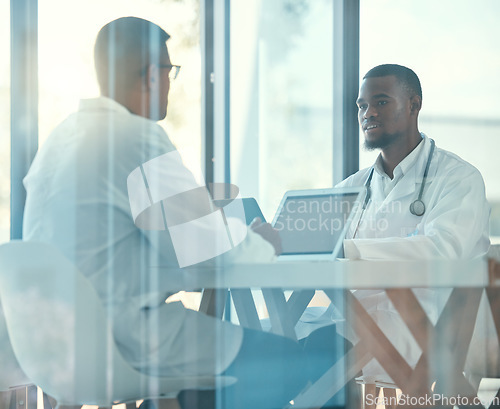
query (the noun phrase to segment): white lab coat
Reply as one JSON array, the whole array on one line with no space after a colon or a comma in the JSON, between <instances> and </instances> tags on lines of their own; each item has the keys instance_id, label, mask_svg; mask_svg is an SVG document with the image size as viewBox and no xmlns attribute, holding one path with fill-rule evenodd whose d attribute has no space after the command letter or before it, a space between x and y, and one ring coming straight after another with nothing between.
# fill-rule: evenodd
<instances>
[{"instance_id":1,"label":"white lab coat","mask_svg":"<svg viewBox=\"0 0 500 409\"><path fill-rule=\"evenodd\" d=\"M103 97L82 101L78 112L70 116L55 129L40 149L24 182L27 192L23 231L24 239L48 242L59 248L90 279L113 320L115 339L125 357L138 369L167 376L181 374L216 374L224 370L232 361L238 352L242 341L242 328L184 308L180 302L165 304L164 300L171 294L171 284L183 285L183 273L178 264L168 231L151 231L137 228L132 217L127 188L127 178L138 166L176 149L160 126L150 120L131 114L121 105L110 99ZM256 261L271 261L274 256L273 246L249 230L246 239L237 247L219 258L219 262ZM174 184L190 186L194 184L191 173L182 167L163 170L162 177Z\"/></svg>"},{"instance_id":2,"label":"white lab coat","mask_svg":"<svg viewBox=\"0 0 500 409\"><path fill-rule=\"evenodd\" d=\"M478 170L457 156L436 147L430 166L423 194L426 211L421 217L411 214L409 210L410 204L417 199L430 150L430 141L424 134L422 143L395 168L393 181L386 175L377 159L371 185L372 196L362 218L355 240L345 240L345 249L347 258L380 259L414 259L443 257L448 258L470 258L485 254L489 247L488 225L490 209L485 197L484 181ZM367 168L358 172L345 180L337 186L363 186L371 169ZM350 239L357 224L357 218L351 227Z\"/></svg>"},{"instance_id":3,"label":"white lab coat","mask_svg":"<svg viewBox=\"0 0 500 409\"><path fill-rule=\"evenodd\" d=\"M484 255L489 249L489 219L490 209L486 200L484 182L479 171L456 155L436 147L432 159L422 199L426 207L426 213L421 217L410 214L409 205L417 199L430 150L430 140L422 133L423 141L395 168L392 180L385 174L378 157L371 183L372 196L362 217L354 239L352 239L361 214L355 218L344 244L346 259L382 259L397 260L441 258L471 258ZM385 333L389 336L394 345L411 365L415 365L421 352L405 325L384 293L379 291L361 290L354 293ZM413 289L434 325L451 290ZM360 171L343 181L337 186L348 187L365 185L371 167ZM383 380L390 380L378 364L373 361L363 370L365 376L371 376Z\"/></svg>"}]
</instances>

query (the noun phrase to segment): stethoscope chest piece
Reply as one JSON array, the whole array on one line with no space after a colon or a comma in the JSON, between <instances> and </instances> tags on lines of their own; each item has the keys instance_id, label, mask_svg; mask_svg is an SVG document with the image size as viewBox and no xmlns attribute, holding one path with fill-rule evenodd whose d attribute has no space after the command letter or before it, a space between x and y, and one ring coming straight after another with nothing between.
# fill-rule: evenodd
<instances>
[{"instance_id":1,"label":"stethoscope chest piece","mask_svg":"<svg viewBox=\"0 0 500 409\"><path fill-rule=\"evenodd\" d=\"M431 145L429 154L424 172L418 197L415 201L411 203L409 209L412 214L419 217L424 215L426 210L424 202L423 203L422 198L429 170L435 147L435 142L430 138L430 143ZM369 200L371 196L371 182L373 175L374 171L374 167L372 167L369 175L365 183L365 186L367 190L366 197L362 209L361 218L363 215L363 213L368 204ZM358 224L359 227L359 221Z\"/></svg>"},{"instance_id":2,"label":"stethoscope chest piece","mask_svg":"<svg viewBox=\"0 0 500 409\"><path fill-rule=\"evenodd\" d=\"M422 216L425 212L425 205L422 200L416 199L418 200L416 200L410 204L410 211L413 215L418 216Z\"/></svg>"}]
</instances>

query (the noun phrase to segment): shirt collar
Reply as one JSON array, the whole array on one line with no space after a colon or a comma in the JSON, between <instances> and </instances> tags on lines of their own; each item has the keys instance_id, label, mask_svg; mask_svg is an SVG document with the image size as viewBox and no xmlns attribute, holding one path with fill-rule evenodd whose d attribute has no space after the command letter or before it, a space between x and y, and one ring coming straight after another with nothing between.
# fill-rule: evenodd
<instances>
[{"instance_id":1,"label":"shirt collar","mask_svg":"<svg viewBox=\"0 0 500 409\"><path fill-rule=\"evenodd\" d=\"M424 149L424 146L431 144L430 143L427 137L424 133L421 133L422 141L396 166L393 173L394 177L393 180L398 179L406 174L416 163L418 159L423 151L429 151L428 147ZM388 177L383 168L381 155L380 153L375 162L374 166L375 170L379 175L384 177Z\"/></svg>"},{"instance_id":2,"label":"shirt collar","mask_svg":"<svg viewBox=\"0 0 500 409\"><path fill-rule=\"evenodd\" d=\"M104 96L99 97L90 99L84 99L80 100L79 109L81 111L113 111L117 113L126 114L131 114L124 106L112 99Z\"/></svg>"}]
</instances>

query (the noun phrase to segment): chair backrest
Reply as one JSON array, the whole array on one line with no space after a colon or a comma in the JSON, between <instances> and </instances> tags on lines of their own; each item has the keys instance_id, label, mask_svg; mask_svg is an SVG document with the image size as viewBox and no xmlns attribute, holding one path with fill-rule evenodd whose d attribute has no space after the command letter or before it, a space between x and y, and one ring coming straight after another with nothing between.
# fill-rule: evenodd
<instances>
[{"instance_id":1,"label":"chair backrest","mask_svg":"<svg viewBox=\"0 0 500 409\"><path fill-rule=\"evenodd\" d=\"M8 331L15 354L21 366L31 380L60 403L69 405L84 404L108 406L113 402L124 402L151 396L175 395L181 389L210 388L215 386L217 380L211 377L171 378L149 377L138 372L125 361L117 349L104 310L96 292L90 283L56 248L43 243L14 241L0 246L0 297L4 308Z\"/></svg>"}]
</instances>

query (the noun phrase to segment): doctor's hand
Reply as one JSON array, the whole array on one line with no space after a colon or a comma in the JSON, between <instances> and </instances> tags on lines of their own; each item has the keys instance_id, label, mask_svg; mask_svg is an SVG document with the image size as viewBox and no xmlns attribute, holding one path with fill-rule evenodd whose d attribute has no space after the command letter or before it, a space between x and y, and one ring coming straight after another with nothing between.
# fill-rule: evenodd
<instances>
[{"instance_id":1,"label":"doctor's hand","mask_svg":"<svg viewBox=\"0 0 500 409\"><path fill-rule=\"evenodd\" d=\"M275 250L275 254L278 255L282 253L281 240L278 230L274 229L269 223L262 223L261 219L257 217L252 222L250 226L253 232L258 234L267 241L272 244Z\"/></svg>"}]
</instances>

